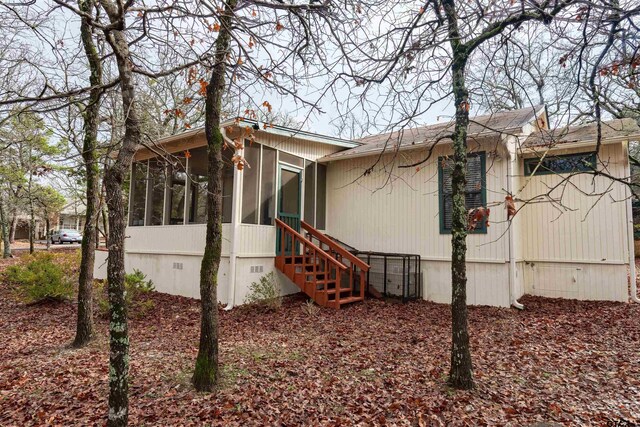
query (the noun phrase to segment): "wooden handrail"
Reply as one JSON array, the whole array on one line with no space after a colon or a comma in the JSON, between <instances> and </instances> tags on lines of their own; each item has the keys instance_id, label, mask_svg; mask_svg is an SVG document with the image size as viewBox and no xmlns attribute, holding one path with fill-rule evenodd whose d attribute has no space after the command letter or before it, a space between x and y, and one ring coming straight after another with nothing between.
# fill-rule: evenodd
<instances>
[{"instance_id":1,"label":"wooden handrail","mask_svg":"<svg viewBox=\"0 0 640 427\"><path fill-rule=\"evenodd\" d=\"M370 266L359 258L354 255L332 240L322 233L317 230L309 224L304 221L301 221L301 226L308 232L315 237L321 242L327 244L331 249L333 251L339 254L344 258L348 259L351 263L351 264L356 266L365 272L369 270Z\"/></svg>"},{"instance_id":2,"label":"wooden handrail","mask_svg":"<svg viewBox=\"0 0 640 427\"><path fill-rule=\"evenodd\" d=\"M308 239L282 221L276 218L275 220L277 226L282 228L294 236L299 240L303 242L308 246L314 249L318 255L320 255L326 258L340 269L343 270L347 270L347 266L346 266L327 253ZM284 245L284 240L279 244ZM368 264L367 267L368 270Z\"/></svg>"}]
</instances>

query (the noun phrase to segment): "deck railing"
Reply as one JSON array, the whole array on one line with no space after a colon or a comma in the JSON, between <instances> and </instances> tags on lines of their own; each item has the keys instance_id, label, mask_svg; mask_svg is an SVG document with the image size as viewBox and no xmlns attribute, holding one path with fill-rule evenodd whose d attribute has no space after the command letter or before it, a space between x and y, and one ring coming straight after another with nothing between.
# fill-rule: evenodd
<instances>
[{"instance_id":1,"label":"deck railing","mask_svg":"<svg viewBox=\"0 0 640 427\"><path fill-rule=\"evenodd\" d=\"M290 278L317 302L320 291L324 293L322 298L325 298L329 290L328 285L331 280L335 279L337 288L339 284L340 277L347 271L347 267L337 259L309 240L280 219L275 219L277 230L280 240L280 246L276 255L276 260L281 271L285 272L289 271ZM336 303L339 307L340 301L340 291L336 289L335 297ZM300 280L295 280L297 275ZM301 271L296 271L297 267Z\"/></svg>"},{"instance_id":2,"label":"deck railing","mask_svg":"<svg viewBox=\"0 0 640 427\"><path fill-rule=\"evenodd\" d=\"M348 283L349 287L360 294L360 297L364 298L366 286L366 281L367 273L369 269L369 265L359 258L345 249L339 244L304 221L301 221L301 227L308 233L310 242L315 238L318 242L318 246L337 260L348 267Z\"/></svg>"}]
</instances>

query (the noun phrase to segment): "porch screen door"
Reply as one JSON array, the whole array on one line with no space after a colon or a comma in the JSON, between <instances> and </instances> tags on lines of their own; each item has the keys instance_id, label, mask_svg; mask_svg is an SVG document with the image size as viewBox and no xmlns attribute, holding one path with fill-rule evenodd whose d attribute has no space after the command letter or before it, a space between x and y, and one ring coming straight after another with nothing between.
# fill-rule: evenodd
<instances>
[{"instance_id":1,"label":"porch screen door","mask_svg":"<svg viewBox=\"0 0 640 427\"><path fill-rule=\"evenodd\" d=\"M290 227L300 233L301 209L301 198L302 170L280 164L279 182L280 182L278 209L278 218ZM285 241L285 253L291 254L291 240ZM280 233L278 233L277 242L276 253L280 254Z\"/></svg>"}]
</instances>

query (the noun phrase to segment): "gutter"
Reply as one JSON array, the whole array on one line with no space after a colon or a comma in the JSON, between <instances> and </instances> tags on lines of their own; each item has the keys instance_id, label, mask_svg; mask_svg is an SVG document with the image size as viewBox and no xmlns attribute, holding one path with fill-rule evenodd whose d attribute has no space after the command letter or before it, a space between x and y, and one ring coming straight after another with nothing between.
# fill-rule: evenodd
<instances>
[{"instance_id":1,"label":"gutter","mask_svg":"<svg viewBox=\"0 0 640 427\"><path fill-rule=\"evenodd\" d=\"M508 226L509 252L509 289L510 305L519 310L524 310L524 305L518 301L515 295L515 286L517 270L515 255L515 235L513 231L513 217ZM513 173L513 162L517 160L515 154L509 151L507 146L508 153L509 153L507 165L507 190L509 195L512 195L513 182L514 178Z\"/></svg>"}]
</instances>

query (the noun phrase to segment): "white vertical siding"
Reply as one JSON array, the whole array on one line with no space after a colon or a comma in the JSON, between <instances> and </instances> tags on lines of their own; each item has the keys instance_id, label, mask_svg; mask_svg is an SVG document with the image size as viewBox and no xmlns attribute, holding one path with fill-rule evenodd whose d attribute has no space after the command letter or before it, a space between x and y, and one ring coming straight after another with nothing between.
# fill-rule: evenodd
<instances>
[{"instance_id":1,"label":"white vertical siding","mask_svg":"<svg viewBox=\"0 0 640 427\"><path fill-rule=\"evenodd\" d=\"M553 187L559 184L568 175L550 175L520 176L520 187L525 187L518 197L525 200L539 199L523 207L520 213L522 224L521 242L522 248L522 258L531 261L563 261L601 263L627 263L628 258L626 228L626 198L624 185L614 182L607 178L584 174L571 177L568 183L552 191L549 196L558 203L554 204L547 197L541 197ZM620 177L624 176L624 154L621 144L602 146L600 157L605 164L608 173Z\"/></svg>"},{"instance_id":2,"label":"white vertical siding","mask_svg":"<svg viewBox=\"0 0 640 427\"><path fill-rule=\"evenodd\" d=\"M545 197L540 198L569 175L552 175L520 176L520 188L524 188L518 197L523 200L532 200L539 197L536 202L525 205L520 212L520 255L527 293L540 296L598 300L627 301L627 280L628 252L626 218L626 196L624 185L603 177L595 177L585 174L571 177L569 181L549 193L555 204ZM601 146L600 158L602 162L599 166L613 176L624 177L626 162L623 144Z\"/></svg>"},{"instance_id":3,"label":"white vertical siding","mask_svg":"<svg viewBox=\"0 0 640 427\"><path fill-rule=\"evenodd\" d=\"M239 256L268 256L275 257L276 232L276 226L257 225L241 224L239 228L238 237L240 239L238 248Z\"/></svg>"},{"instance_id":4,"label":"white vertical siding","mask_svg":"<svg viewBox=\"0 0 640 427\"><path fill-rule=\"evenodd\" d=\"M361 250L369 250L420 254L423 259L448 260L451 254L451 235L440 233L437 157L451 153L444 147L438 147L428 162L417 168L399 169L396 163L404 163L427 156L425 150L402 154L406 159L393 162L391 155L386 155L370 174L363 176L363 172L376 161L376 156L331 162L328 167L327 190L328 215L327 222L327 233ZM506 186L506 162L487 154L487 205L492 206L488 234L470 234L467 239L469 260L503 262L508 260L508 242L504 234L506 230L506 215L503 204Z\"/></svg>"},{"instance_id":5,"label":"white vertical siding","mask_svg":"<svg viewBox=\"0 0 640 427\"><path fill-rule=\"evenodd\" d=\"M429 161L418 168L398 169L397 164L409 163L426 157L427 150L418 150L402 154L395 161L391 154L385 155L366 177L362 174L378 160L375 156L330 162L328 167L327 190L327 233L361 250L420 254L423 261L424 282L423 297L438 302L448 303L451 299L450 272L451 234L440 234L438 186L438 157L451 154L450 148L442 146L435 149ZM503 203L506 192L506 163L502 157L487 153L487 204L491 207L490 224L487 234L470 234L467 239L468 251L468 304L509 306L508 269L508 241L506 233L506 214ZM495 149L496 143L488 144Z\"/></svg>"},{"instance_id":6,"label":"white vertical siding","mask_svg":"<svg viewBox=\"0 0 640 427\"><path fill-rule=\"evenodd\" d=\"M145 253L197 255L203 256L204 252L206 233L206 224L195 224L191 225L177 225L157 226L135 227L127 227L126 232L125 249L126 253ZM222 249L222 256L228 256L230 251L231 224L223 224Z\"/></svg>"},{"instance_id":7,"label":"white vertical siding","mask_svg":"<svg viewBox=\"0 0 640 427\"><path fill-rule=\"evenodd\" d=\"M316 142L270 134L259 134L259 137L256 138L256 142L290 153L308 160L314 161L319 158L344 149L340 147Z\"/></svg>"},{"instance_id":8,"label":"white vertical siding","mask_svg":"<svg viewBox=\"0 0 640 427\"><path fill-rule=\"evenodd\" d=\"M467 262L467 303L473 305L485 305L506 307L510 306L509 291L508 263L501 263ZM447 261L422 261L424 283L423 284L423 297L428 300L436 302L449 304L451 300L451 263Z\"/></svg>"}]
</instances>

